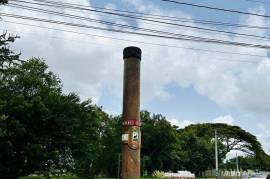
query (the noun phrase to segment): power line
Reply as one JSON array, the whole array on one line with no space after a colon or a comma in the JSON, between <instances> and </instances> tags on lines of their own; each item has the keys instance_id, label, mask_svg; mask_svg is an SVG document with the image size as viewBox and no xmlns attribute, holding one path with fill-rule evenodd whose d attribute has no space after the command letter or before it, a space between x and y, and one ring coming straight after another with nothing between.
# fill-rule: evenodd
<instances>
[{"instance_id":1,"label":"power line","mask_svg":"<svg viewBox=\"0 0 270 179\"><path fill-rule=\"evenodd\" d=\"M154 17L156 18L154 19L165 20L174 21L194 23L212 25L222 26L237 27L242 27L250 29L270 30L270 27L260 26L254 26L242 24L238 24L226 22L215 21L203 20L197 19L183 18L172 16L166 16L154 14L141 13L133 11L124 11L105 8L93 6L87 6L71 3L63 3L55 1L41 0L33 0L37 2L43 2L41 3L29 2L21 0L9 0L11 1L41 5L56 7L59 7L69 9L76 9L88 11L91 11L99 13L104 13L112 15L120 16L128 18L132 17L132 18L136 17L141 18L143 17L148 19ZM134 14L145 15L145 16L149 16L151 17L138 16L134 16ZM124 12L129 14L114 13L112 12ZM95 9L101 9L106 10L108 11L103 11L97 10ZM140 20L147 20L145 19L137 19ZM132 16L129 15L132 14ZM91 9L88 8L93 8Z\"/></svg>"},{"instance_id":2,"label":"power line","mask_svg":"<svg viewBox=\"0 0 270 179\"><path fill-rule=\"evenodd\" d=\"M269 37L254 35L241 33L237 33L225 31L222 31L213 29L203 28L191 26L189 26L177 24L179 26L183 27L192 28L196 29L209 31L220 32L230 34L232 34L239 37L244 36L251 37L255 37L253 38L249 38L252 39L258 39L256 38L263 39L269 39ZM104 21L101 23L111 23L109 22L104 22ZM29 5L27 8L31 8L33 7L29 7ZM19 7L21 8L25 8L26 7ZM34 10L38 10L37 9L36 7ZM132 28L137 28L133 26ZM12 3L13 7L15 6ZM38 9L40 12L41 9ZM22 6L21 4L20 6ZM46 10L44 10L42 9L44 11ZM82 18L81 16L80 18ZM130 26L129 27L130 29Z\"/></svg>"},{"instance_id":3,"label":"power line","mask_svg":"<svg viewBox=\"0 0 270 179\"><path fill-rule=\"evenodd\" d=\"M185 35L179 36L170 36L153 34L136 32L132 31L119 30L106 28L94 26L72 23L60 21L55 21L47 19L36 18L27 16L23 16L5 13L0 13L0 15L7 17L15 18L20 19L30 20L34 21L50 23L64 25L76 27L88 28L92 29L99 30L114 32L130 34L144 36L161 38L177 40L184 40L196 42L200 42L216 44L229 45L247 47L255 48L270 49L270 45L258 44L248 44L250 43L237 42L222 40L217 39L205 38L194 36Z\"/></svg>"},{"instance_id":4,"label":"power line","mask_svg":"<svg viewBox=\"0 0 270 179\"><path fill-rule=\"evenodd\" d=\"M72 14L62 13L54 11L53 11L37 8L22 5L14 4L13 4L12 3L8 6L15 7L29 10L36 11L51 14L73 18L77 19L84 20L101 23L103 24L112 25L125 28L129 28L139 30L148 31L152 32L165 34L170 35L180 35L178 34L162 31L153 30L151 29L141 28L133 26L126 25L114 23L106 21L93 19L80 16L77 16ZM252 37L251 39L266 39L270 40L270 38L269 37L254 35L242 33L238 33L218 30L206 28L197 27L193 26L181 25L179 24L180 27L184 27L197 29L202 30L211 31L224 33L231 34L239 36Z\"/></svg>"},{"instance_id":5,"label":"power line","mask_svg":"<svg viewBox=\"0 0 270 179\"><path fill-rule=\"evenodd\" d=\"M270 2L261 1L257 0L245 0L245 1L257 3L266 4L270 4Z\"/></svg>"},{"instance_id":6,"label":"power line","mask_svg":"<svg viewBox=\"0 0 270 179\"><path fill-rule=\"evenodd\" d=\"M227 34L221 34L223 33L208 31L210 32L203 30L197 29L193 29L185 27L181 27L170 25L166 25L154 23L148 22L143 21L144 24L147 24L159 27L164 27L172 29L173 27L173 29L186 30L194 32L203 32L205 34L211 34L211 35L215 34L219 34L220 36L224 36L228 37ZM119 17L115 17L108 15L98 14L98 16L103 17L105 17L113 20L118 19L123 20L123 18ZM239 36L238 35L234 35L234 37L237 37L245 39L256 39L258 41L267 41L269 40L255 38ZM71 9L69 9L70 11L75 12L80 12L82 11ZM96 13L86 12L88 14L92 14L92 15ZM187 21L185 22L194 23L191 21ZM139 20L141 19L137 19L135 20Z\"/></svg>"},{"instance_id":7,"label":"power line","mask_svg":"<svg viewBox=\"0 0 270 179\"><path fill-rule=\"evenodd\" d=\"M72 33L82 35L92 36L102 38L107 38L115 40L125 41L132 42L140 43L149 45L162 46L175 48L186 49L186 50L201 51L215 53L221 53L230 54L232 53L230 52L217 51L201 49L184 47L178 46L172 46L168 45L151 43L139 41L131 40L124 39L111 37L93 34L67 30L55 28L53 28L42 26L29 24L16 22L12 21L6 21L6 20L2 22L5 22L28 26L41 28L45 29L54 30ZM224 59L222 58L214 58L210 60L221 61L231 62L250 63L255 63L266 64L270 64L270 63L266 62L259 61L245 60ZM232 54L243 55L252 56L254 55L249 54L233 53ZM49 37L54 38L65 39L63 38L52 36ZM32 34L36 35L37 34L27 32L28 34ZM81 42L83 41L76 40L75 41ZM263 57L267 57L265 56L260 56ZM14 30L10 30L13 31L14 33ZM18 32L21 33L21 32L22 31ZM3 28L2 30L4 30ZM7 30L6 28L5 30ZM84 40L83 42L85 42ZM257 56L256 54L255 56Z\"/></svg>"},{"instance_id":8,"label":"power line","mask_svg":"<svg viewBox=\"0 0 270 179\"><path fill-rule=\"evenodd\" d=\"M213 41L214 40L214 43L215 42L219 41L219 43L222 42L223 43L225 42L221 40L215 39L210 39L210 40L206 38L197 37L191 36L187 36L180 34L181 36L195 38L199 38L196 40L200 39L199 40L203 39L204 41L208 42L213 42ZM228 44L233 43L235 44L233 45L241 45L239 46L243 45L247 45L244 43L232 42L228 41L224 43L226 43L226 44L230 43ZM253 46L254 48L254 45L254 44L248 44L248 46ZM259 47L257 46L264 46L262 45L255 45L255 46ZM191 40L190 38L189 40ZM193 38L192 40L194 40Z\"/></svg>"},{"instance_id":9,"label":"power line","mask_svg":"<svg viewBox=\"0 0 270 179\"><path fill-rule=\"evenodd\" d=\"M150 45L167 47L183 49L196 51L200 51L213 53L217 53L231 55L249 56L254 57L265 58L269 58L266 56L253 54L241 53L232 52L213 50L203 49L191 47L187 47L170 45L155 43L139 41L135 40L131 40L120 38L118 38L106 36L94 34L81 32L68 30L61 29L57 28L53 28L42 26L24 23L17 22L4 20L2 21L5 22L22 25L28 26L41 28L46 29L59 31L77 34L81 35L94 36L94 37L107 38L115 40L131 42L140 43ZM248 61L251 62L257 63L256 61Z\"/></svg>"},{"instance_id":10,"label":"power line","mask_svg":"<svg viewBox=\"0 0 270 179\"><path fill-rule=\"evenodd\" d=\"M61 3L61 4L77 6L82 7L88 7L96 9L101 9L105 10L121 12L133 14L139 14L149 16L164 18L170 18L168 19L162 19L165 20L188 20L193 22L200 23L200 22L215 25L233 26L238 26L250 28L263 28L270 29L269 27L252 26L241 24L237 24L226 22L214 21L204 20L200 20L185 18L181 18L173 16L169 16L154 14L144 13L132 11L122 10L117 10L109 8L100 7L96 6L90 6L80 5L72 3ZM37 2L54 3L59 3L61 2L46 0L32 0ZM12 0L15 1L21 1L19 0Z\"/></svg>"},{"instance_id":11,"label":"power line","mask_svg":"<svg viewBox=\"0 0 270 179\"><path fill-rule=\"evenodd\" d=\"M260 17L269 18L270 16L268 15L266 15L254 13L241 11L229 9L221 8L209 6L198 4L183 2L172 0L160 0L166 2L175 3L177 4L190 6L199 8L203 8L208 9L221 11L233 13L248 15L258 16Z\"/></svg>"}]
</instances>

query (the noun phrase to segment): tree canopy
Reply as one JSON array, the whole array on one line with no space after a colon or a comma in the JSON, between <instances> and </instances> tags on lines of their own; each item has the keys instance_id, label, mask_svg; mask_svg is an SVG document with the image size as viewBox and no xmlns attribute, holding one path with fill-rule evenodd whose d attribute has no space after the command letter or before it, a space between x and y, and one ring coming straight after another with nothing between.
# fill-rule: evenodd
<instances>
[{"instance_id":1,"label":"tree canopy","mask_svg":"<svg viewBox=\"0 0 270 179\"><path fill-rule=\"evenodd\" d=\"M260 143L255 136L237 126L232 126L225 124L218 124L206 123L204 124L199 124L191 125L180 131L191 131L197 135L198 136L214 136L214 131L217 130L218 132L218 140L222 142L226 147L226 151L229 152L232 150L235 150L240 151L244 153L249 156L253 156L257 158L257 160L261 161L261 165L270 167L270 158L264 151Z\"/></svg>"},{"instance_id":2,"label":"tree canopy","mask_svg":"<svg viewBox=\"0 0 270 179\"><path fill-rule=\"evenodd\" d=\"M0 178L14 178L32 173L37 171L46 172L50 170L62 169L73 171L79 175L85 175L90 176L95 172L91 162L94 166L100 154L99 142L103 128L102 123L108 116L98 107L91 104L91 101L81 101L77 95L73 94L63 94L60 80L50 71L44 61L40 59L33 58L27 61L23 61L19 59L19 55L9 50L8 43L15 39L4 34L0 38L0 103L0 146L1 150L0 155ZM60 159L70 158L70 162L64 162Z\"/></svg>"},{"instance_id":3,"label":"tree canopy","mask_svg":"<svg viewBox=\"0 0 270 179\"><path fill-rule=\"evenodd\" d=\"M0 0L0 4L4 4L8 3L8 0Z\"/></svg>"}]
</instances>

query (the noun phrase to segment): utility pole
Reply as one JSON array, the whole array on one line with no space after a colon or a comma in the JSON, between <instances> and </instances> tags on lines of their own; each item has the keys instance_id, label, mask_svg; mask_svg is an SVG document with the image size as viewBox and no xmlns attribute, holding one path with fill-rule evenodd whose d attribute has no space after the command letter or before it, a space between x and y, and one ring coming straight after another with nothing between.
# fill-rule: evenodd
<instances>
[{"instance_id":1,"label":"utility pole","mask_svg":"<svg viewBox=\"0 0 270 179\"><path fill-rule=\"evenodd\" d=\"M215 129L215 154L216 168L216 179L219 179L219 175L218 160L218 152L217 137L217 132Z\"/></svg>"},{"instance_id":2,"label":"utility pole","mask_svg":"<svg viewBox=\"0 0 270 179\"><path fill-rule=\"evenodd\" d=\"M140 179L140 149L141 141L140 124L141 126L140 117L140 71L141 53L141 49L137 47L126 47L123 52L124 66L124 74L123 95L123 99L122 134L122 168L121 179Z\"/></svg>"},{"instance_id":3,"label":"utility pole","mask_svg":"<svg viewBox=\"0 0 270 179\"><path fill-rule=\"evenodd\" d=\"M118 179L120 179L120 174L121 160L121 154L118 154Z\"/></svg>"},{"instance_id":4,"label":"utility pole","mask_svg":"<svg viewBox=\"0 0 270 179\"><path fill-rule=\"evenodd\" d=\"M238 161L238 156L236 151L236 167L237 177L238 179L239 171L239 167L238 164L239 166Z\"/></svg>"}]
</instances>

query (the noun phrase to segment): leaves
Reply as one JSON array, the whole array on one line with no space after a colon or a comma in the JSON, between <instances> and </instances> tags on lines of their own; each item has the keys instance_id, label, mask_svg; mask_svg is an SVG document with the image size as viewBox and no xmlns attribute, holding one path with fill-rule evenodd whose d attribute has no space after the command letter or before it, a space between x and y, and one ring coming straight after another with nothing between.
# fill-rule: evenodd
<instances>
[{"instance_id":1,"label":"leaves","mask_svg":"<svg viewBox=\"0 0 270 179\"><path fill-rule=\"evenodd\" d=\"M0 0L0 4L4 4L8 3L8 0Z\"/></svg>"},{"instance_id":2,"label":"leaves","mask_svg":"<svg viewBox=\"0 0 270 179\"><path fill-rule=\"evenodd\" d=\"M92 105L90 100L82 102L76 94L63 94L60 80L50 71L44 61L37 58L33 58L26 61L20 60L18 55L10 50L8 44L14 40L5 34L1 36L0 51L1 60L0 67L0 79L1 77L0 89L0 178L7 178L25 175L35 172L47 173L53 169L66 170L70 170L75 172L79 175L91 175L95 172L89 170L89 162L95 163L100 153L99 143L102 129L101 123L107 116L99 107ZM73 163L75 167L70 167L61 161L62 156L68 156ZM71 152L67 155L67 151Z\"/></svg>"}]
</instances>

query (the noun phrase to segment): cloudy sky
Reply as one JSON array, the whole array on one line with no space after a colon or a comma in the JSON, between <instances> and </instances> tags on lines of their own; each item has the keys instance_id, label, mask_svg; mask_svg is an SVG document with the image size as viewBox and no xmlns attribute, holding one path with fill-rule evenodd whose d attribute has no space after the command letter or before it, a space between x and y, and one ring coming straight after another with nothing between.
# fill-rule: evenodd
<instances>
[{"instance_id":1,"label":"cloudy sky","mask_svg":"<svg viewBox=\"0 0 270 179\"><path fill-rule=\"evenodd\" d=\"M120 114L122 107L122 74L123 70L122 49L127 46L139 46L142 50L142 69L141 74L142 84L141 109L145 109L154 113L160 113L166 116L173 123L182 128L192 123L221 122L239 126L257 136L266 151L270 151L270 109L270 86L270 60L268 50L197 42L164 39L112 32L31 21L2 16L0 23L0 30L7 30L11 33L17 34L21 37L12 48L22 52L22 58L27 59L33 57L39 57L44 59L50 67L62 80L65 92L76 92L84 99L90 98L108 112L112 114ZM185 18L218 21L257 26L270 26L270 18L224 12L173 4L159 0L64 0L60 2L74 3L87 6L96 6L119 10L125 10ZM139 27L190 35L256 44L270 44L265 40L222 33L210 32L188 28L122 18L94 12L73 10L60 8L37 6L39 8L47 9L95 19L104 20ZM188 2L232 9L253 13L270 15L270 5L246 0L206 0L202 1L196 0L189 0ZM37 12L13 7L0 7L0 13L7 13L82 24L108 28L121 29L96 23ZM203 28L210 28L218 30L230 31L234 33L245 33L260 36L269 36L269 31L262 29L250 29L242 27L228 27L216 26L191 22L185 23L181 21L181 24ZM235 54L213 52L218 51L231 52ZM23 5L36 7L30 4L19 3ZM12 4L18 4L18 1L11 1ZM195 49L204 49L212 51L204 51ZM55 29L61 29L66 31L60 31Z\"/></svg>"}]
</instances>

